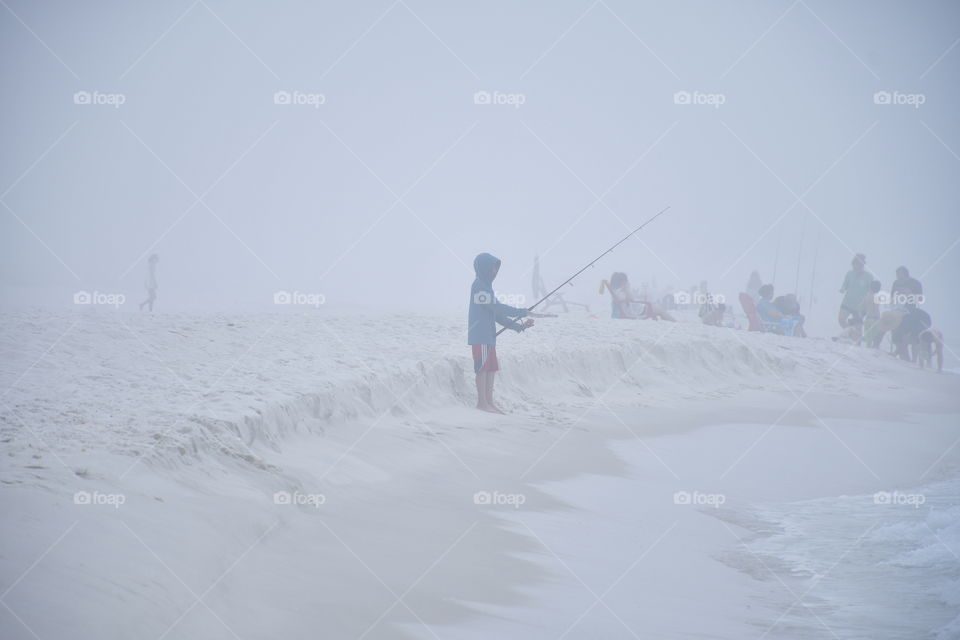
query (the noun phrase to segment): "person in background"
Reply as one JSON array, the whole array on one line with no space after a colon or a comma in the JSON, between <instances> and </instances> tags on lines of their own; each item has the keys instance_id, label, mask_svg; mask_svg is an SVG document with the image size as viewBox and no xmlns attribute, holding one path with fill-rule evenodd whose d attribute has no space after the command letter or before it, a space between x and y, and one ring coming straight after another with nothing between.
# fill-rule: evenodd
<instances>
[{"instance_id":1,"label":"person in background","mask_svg":"<svg viewBox=\"0 0 960 640\"><path fill-rule=\"evenodd\" d=\"M148 294L147 299L139 304L139 309L142 311L145 305L151 313L157 296L156 294L158 287L156 275L156 267L159 261L158 254L151 254L148 260L148 274L144 284Z\"/></svg>"},{"instance_id":2,"label":"person in background","mask_svg":"<svg viewBox=\"0 0 960 640\"><path fill-rule=\"evenodd\" d=\"M922 284L916 279L910 276L908 269L904 266L900 266L896 271L896 278L891 287L890 296L891 305L900 306L916 305L922 300L923 290Z\"/></svg>"},{"instance_id":3,"label":"person in background","mask_svg":"<svg viewBox=\"0 0 960 640\"><path fill-rule=\"evenodd\" d=\"M938 372L942 372L943 366L943 344L944 346L943 334L937 329L931 327L926 329L920 333L919 340L919 355L918 362L921 369L926 365L932 368L933 364L933 357L935 356L937 360L937 368Z\"/></svg>"},{"instance_id":4,"label":"person in background","mask_svg":"<svg viewBox=\"0 0 960 640\"><path fill-rule=\"evenodd\" d=\"M757 311L762 321L770 323L775 323L780 324L784 319L795 323L794 335L800 337L805 337L806 335L803 329L804 318L800 315L791 315L781 312L777 307L773 300L774 288L772 284L766 284L759 288L759 295L760 299L756 305Z\"/></svg>"},{"instance_id":5,"label":"person in background","mask_svg":"<svg viewBox=\"0 0 960 640\"><path fill-rule=\"evenodd\" d=\"M601 281L600 294L606 289L611 293L611 317L617 319L647 319L675 321L671 314L649 301L638 297L630 285L627 275L622 272L614 272L609 281L605 280Z\"/></svg>"},{"instance_id":6,"label":"person in background","mask_svg":"<svg viewBox=\"0 0 960 640\"><path fill-rule=\"evenodd\" d=\"M794 335L801 337L807 337L804 328L805 316L800 313L800 304L795 294L790 293L776 297L773 301L775 308L785 317L799 319L799 322L794 330Z\"/></svg>"},{"instance_id":7,"label":"person in background","mask_svg":"<svg viewBox=\"0 0 960 640\"><path fill-rule=\"evenodd\" d=\"M852 268L846 275L840 290L844 295L838 315L838 321L842 329L846 328L852 318L860 324L859 310L863 298L869 294L874 278L865 268L866 259L863 253L857 253L851 263Z\"/></svg>"},{"instance_id":8,"label":"person in background","mask_svg":"<svg viewBox=\"0 0 960 640\"><path fill-rule=\"evenodd\" d=\"M715 303L709 302L702 305L700 314L703 324L711 326L722 326L724 316L727 306L723 303Z\"/></svg>"},{"instance_id":9,"label":"person in background","mask_svg":"<svg viewBox=\"0 0 960 640\"><path fill-rule=\"evenodd\" d=\"M891 287L891 297L890 301L892 308L901 310L904 314L904 322L891 331L891 341L895 346L905 343L906 332L916 332L916 318L923 320L923 315L908 319L923 301L923 291L921 283L914 278L910 277L909 272L905 266L900 266L896 272L897 278ZM918 336L911 335L905 344L915 343ZM912 358L916 361L916 353Z\"/></svg>"},{"instance_id":10,"label":"person in background","mask_svg":"<svg viewBox=\"0 0 960 640\"><path fill-rule=\"evenodd\" d=\"M919 341L921 333L932 327L932 319L927 312L915 306L910 306L903 313L902 319L897 328L892 332L891 337L895 349L894 354L904 361L917 361Z\"/></svg>"}]
</instances>

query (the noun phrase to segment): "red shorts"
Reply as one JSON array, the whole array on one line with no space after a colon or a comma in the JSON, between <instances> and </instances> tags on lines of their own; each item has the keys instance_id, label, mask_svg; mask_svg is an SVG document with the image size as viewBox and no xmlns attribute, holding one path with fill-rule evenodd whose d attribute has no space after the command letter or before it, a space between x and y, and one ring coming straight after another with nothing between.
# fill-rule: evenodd
<instances>
[{"instance_id":1,"label":"red shorts","mask_svg":"<svg viewBox=\"0 0 960 640\"><path fill-rule=\"evenodd\" d=\"M496 347L493 345L477 344L472 346L472 352L473 356L475 373L499 371L499 368L496 353Z\"/></svg>"}]
</instances>

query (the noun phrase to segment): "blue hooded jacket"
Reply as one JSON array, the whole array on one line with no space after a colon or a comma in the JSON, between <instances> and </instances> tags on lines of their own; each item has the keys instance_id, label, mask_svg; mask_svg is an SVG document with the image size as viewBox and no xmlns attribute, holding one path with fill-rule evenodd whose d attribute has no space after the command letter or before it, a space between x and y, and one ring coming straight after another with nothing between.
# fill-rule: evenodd
<instances>
[{"instance_id":1,"label":"blue hooded jacket","mask_svg":"<svg viewBox=\"0 0 960 640\"><path fill-rule=\"evenodd\" d=\"M527 310L503 304L497 301L491 284L502 261L488 253L480 253L474 260L475 279L472 285L468 319L468 344L496 345L496 323L519 332L523 330L523 326L512 319L521 318L528 314Z\"/></svg>"}]
</instances>

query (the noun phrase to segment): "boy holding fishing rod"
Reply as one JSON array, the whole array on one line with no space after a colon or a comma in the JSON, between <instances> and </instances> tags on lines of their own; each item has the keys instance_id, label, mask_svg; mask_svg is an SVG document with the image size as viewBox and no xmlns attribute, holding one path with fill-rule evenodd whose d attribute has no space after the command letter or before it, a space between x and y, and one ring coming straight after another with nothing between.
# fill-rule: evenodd
<instances>
[{"instance_id":1,"label":"boy holding fishing rod","mask_svg":"<svg viewBox=\"0 0 960 640\"><path fill-rule=\"evenodd\" d=\"M499 369L496 354L496 336L507 328L521 332L533 325L533 318L557 317L550 314L532 313L534 309L632 236L668 210L668 206L633 230L550 292L525 310L501 304L496 299L491 285L498 272L501 261L488 253L480 253L474 260L475 279L471 288L471 298L469 310L468 342L472 347L478 395L477 408L494 413L505 413L493 404L493 392L494 374ZM521 323L515 322L516 318L529 318ZM503 329L496 331L496 323L503 325Z\"/></svg>"},{"instance_id":2,"label":"boy holding fishing rod","mask_svg":"<svg viewBox=\"0 0 960 640\"><path fill-rule=\"evenodd\" d=\"M489 253L480 253L474 260L475 279L472 285L468 319L468 342L472 347L478 397L477 408L487 412L504 414L493 402L494 375L499 369L496 353L496 323L520 333L534 324L531 318L550 317L546 314L536 314L527 309L516 308L497 301L491 284L498 273L501 261ZM521 318L528 318L520 324L514 320Z\"/></svg>"}]
</instances>

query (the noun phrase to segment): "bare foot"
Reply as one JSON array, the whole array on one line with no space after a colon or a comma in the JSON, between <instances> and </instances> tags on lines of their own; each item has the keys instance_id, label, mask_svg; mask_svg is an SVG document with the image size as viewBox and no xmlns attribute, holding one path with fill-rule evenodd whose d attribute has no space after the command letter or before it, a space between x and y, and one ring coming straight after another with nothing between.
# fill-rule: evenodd
<instances>
[{"instance_id":1,"label":"bare foot","mask_svg":"<svg viewBox=\"0 0 960 640\"><path fill-rule=\"evenodd\" d=\"M493 413L501 414L506 416L506 412L505 412L495 405L491 404L487 410Z\"/></svg>"},{"instance_id":2,"label":"bare foot","mask_svg":"<svg viewBox=\"0 0 960 640\"><path fill-rule=\"evenodd\" d=\"M505 413L493 405L489 404L478 404L476 408L483 411L490 413L501 414Z\"/></svg>"}]
</instances>

